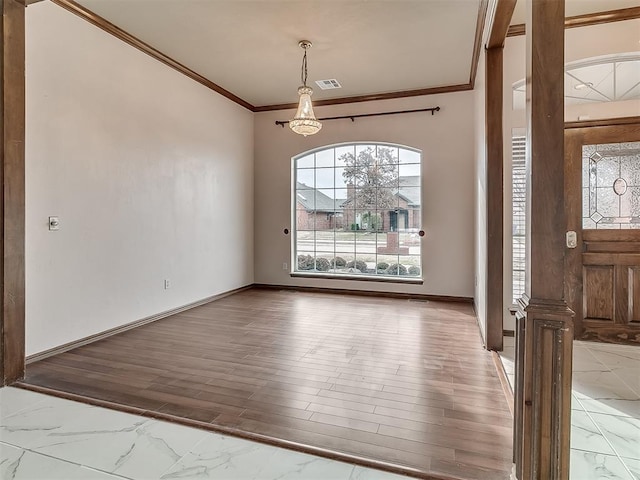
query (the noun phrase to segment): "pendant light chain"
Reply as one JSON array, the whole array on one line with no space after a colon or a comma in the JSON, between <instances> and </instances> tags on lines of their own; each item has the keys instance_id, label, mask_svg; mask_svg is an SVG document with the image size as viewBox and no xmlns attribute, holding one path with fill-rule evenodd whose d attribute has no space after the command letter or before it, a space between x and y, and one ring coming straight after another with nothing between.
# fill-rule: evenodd
<instances>
[{"instance_id":1,"label":"pendant light chain","mask_svg":"<svg viewBox=\"0 0 640 480\"><path fill-rule=\"evenodd\" d=\"M303 56L302 65L301 78L303 86L307 87L307 48L303 46L304 50L304 54Z\"/></svg>"}]
</instances>

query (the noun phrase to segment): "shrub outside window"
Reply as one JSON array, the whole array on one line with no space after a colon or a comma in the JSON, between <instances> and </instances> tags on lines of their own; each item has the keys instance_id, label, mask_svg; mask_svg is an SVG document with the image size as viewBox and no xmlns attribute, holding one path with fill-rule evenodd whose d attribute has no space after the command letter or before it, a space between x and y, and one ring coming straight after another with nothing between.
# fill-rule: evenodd
<instances>
[{"instance_id":1,"label":"shrub outside window","mask_svg":"<svg viewBox=\"0 0 640 480\"><path fill-rule=\"evenodd\" d=\"M420 240L421 218L421 151L397 145L374 143L358 143L337 145L303 153L293 159L293 206L295 233L293 237L293 273L341 276L374 277L378 279L421 279L422 275Z\"/></svg>"}]
</instances>

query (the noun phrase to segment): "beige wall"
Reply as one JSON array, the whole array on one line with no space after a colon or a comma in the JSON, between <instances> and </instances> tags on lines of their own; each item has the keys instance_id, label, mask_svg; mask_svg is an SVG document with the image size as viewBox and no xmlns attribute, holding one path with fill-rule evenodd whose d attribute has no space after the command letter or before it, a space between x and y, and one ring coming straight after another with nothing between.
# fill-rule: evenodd
<instances>
[{"instance_id":1,"label":"beige wall","mask_svg":"<svg viewBox=\"0 0 640 480\"><path fill-rule=\"evenodd\" d=\"M39 2L27 7L26 264L27 354L32 354L253 282L253 114L169 68L50 2ZM60 231L48 231L48 216L60 216ZM163 279L170 279L171 287L165 291Z\"/></svg>"},{"instance_id":2,"label":"beige wall","mask_svg":"<svg viewBox=\"0 0 640 480\"><path fill-rule=\"evenodd\" d=\"M441 106L442 110L434 115L421 113L359 119L327 121L317 135L305 138L273 124L277 120L285 120L293 116L294 111L280 111L255 114L255 281L259 283L447 295L471 297L473 293L474 261L473 247L474 229L474 96L472 91L442 95L316 108L316 116L322 117ZM380 141L410 146L423 150L423 225L426 235L422 241L424 285L412 285L359 281L292 278L283 268L283 263L291 264L291 235L283 235L283 228L291 228L291 185L292 157L311 149L326 145L355 141Z\"/></svg>"}]
</instances>

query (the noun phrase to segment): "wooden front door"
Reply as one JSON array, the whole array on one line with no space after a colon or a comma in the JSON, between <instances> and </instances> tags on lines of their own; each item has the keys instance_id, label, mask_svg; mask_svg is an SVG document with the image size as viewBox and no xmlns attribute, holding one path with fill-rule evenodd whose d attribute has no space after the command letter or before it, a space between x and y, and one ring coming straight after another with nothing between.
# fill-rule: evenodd
<instances>
[{"instance_id":1,"label":"wooden front door","mask_svg":"<svg viewBox=\"0 0 640 480\"><path fill-rule=\"evenodd\" d=\"M565 259L565 288L568 306L575 311L575 338L607 342L640 344L640 118L621 120L619 125L565 128L565 204L567 215L567 230L576 232L576 248L567 248Z\"/></svg>"}]
</instances>

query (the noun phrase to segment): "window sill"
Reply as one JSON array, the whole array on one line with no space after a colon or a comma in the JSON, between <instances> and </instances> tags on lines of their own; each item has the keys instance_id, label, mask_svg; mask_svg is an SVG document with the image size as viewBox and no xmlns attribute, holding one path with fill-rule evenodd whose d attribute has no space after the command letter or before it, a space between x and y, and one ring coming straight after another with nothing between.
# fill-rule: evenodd
<instances>
[{"instance_id":1,"label":"window sill","mask_svg":"<svg viewBox=\"0 0 640 480\"><path fill-rule=\"evenodd\" d=\"M362 275L338 274L315 273L299 272L291 272L289 277L296 278L313 278L337 280L343 280L373 282L394 283L411 284L422 285L424 282L422 278L394 277L375 275L377 276L361 274Z\"/></svg>"}]
</instances>

